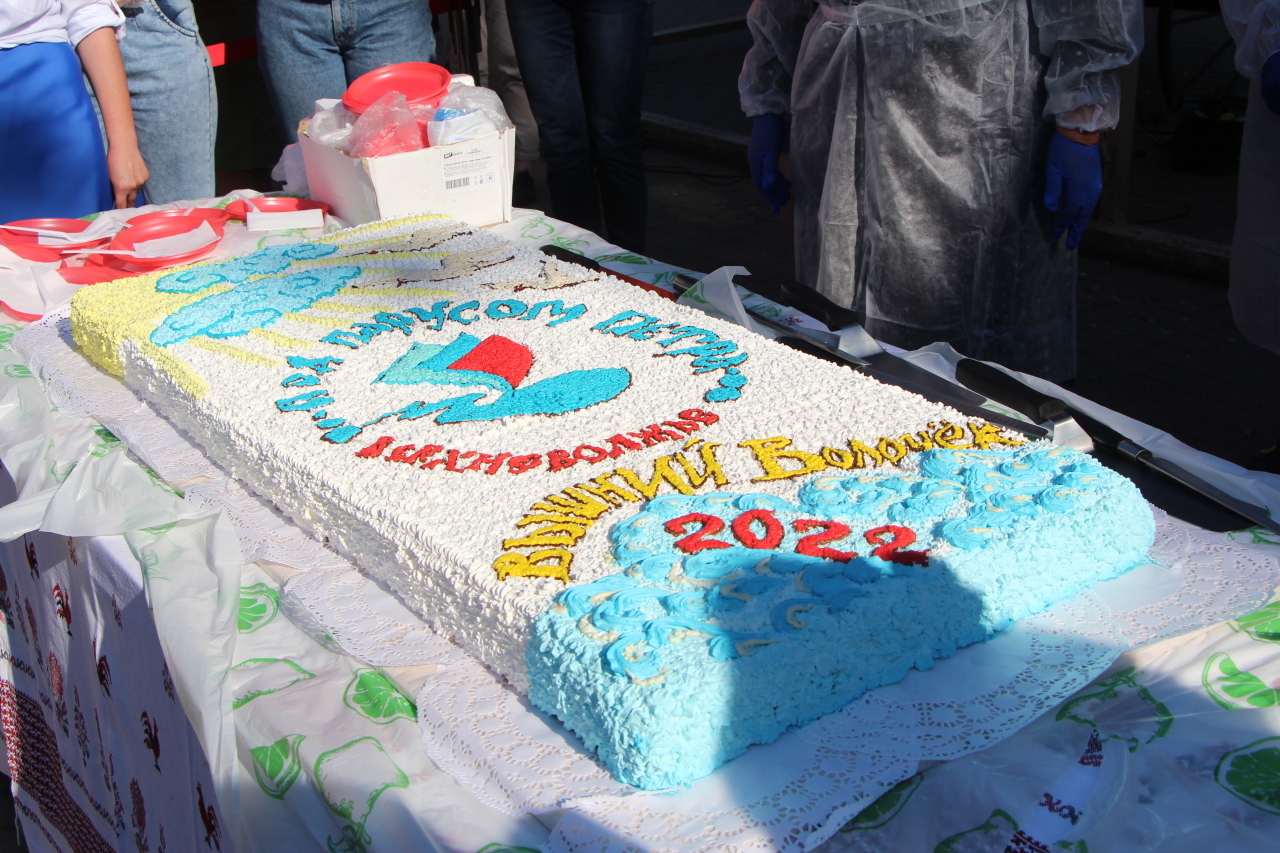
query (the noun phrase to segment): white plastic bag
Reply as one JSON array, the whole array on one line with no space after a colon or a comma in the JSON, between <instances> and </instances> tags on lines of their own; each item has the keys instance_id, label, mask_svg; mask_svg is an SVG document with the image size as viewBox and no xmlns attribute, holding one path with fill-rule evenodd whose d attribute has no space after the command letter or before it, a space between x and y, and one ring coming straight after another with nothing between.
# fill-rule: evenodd
<instances>
[{"instance_id":1,"label":"white plastic bag","mask_svg":"<svg viewBox=\"0 0 1280 853\"><path fill-rule=\"evenodd\" d=\"M313 115L308 126L307 136L325 146L346 152L350 150L353 126L358 118L339 103L331 108L318 111Z\"/></svg>"},{"instance_id":2,"label":"white plastic bag","mask_svg":"<svg viewBox=\"0 0 1280 853\"><path fill-rule=\"evenodd\" d=\"M309 197L309 185L307 179L304 160L298 143L294 143L285 147L278 162L271 172L272 179L283 183L285 192ZM348 127L347 134L351 133Z\"/></svg>"},{"instance_id":3,"label":"white plastic bag","mask_svg":"<svg viewBox=\"0 0 1280 853\"><path fill-rule=\"evenodd\" d=\"M498 95L492 90L474 86L458 85L453 87L441 102L428 126L428 134L431 146L444 145L469 140L497 130L507 130L514 127L507 114Z\"/></svg>"},{"instance_id":4,"label":"white plastic bag","mask_svg":"<svg viewBox=\"0 0 1280 853\"><path fill-rule=\"evenodd\" d=\"M424 145L418 124L403 94L391 92L379 99L357 119L352 129L350 156L356 158L384 156L420 150Z\"/></svg>"}]
</instances>

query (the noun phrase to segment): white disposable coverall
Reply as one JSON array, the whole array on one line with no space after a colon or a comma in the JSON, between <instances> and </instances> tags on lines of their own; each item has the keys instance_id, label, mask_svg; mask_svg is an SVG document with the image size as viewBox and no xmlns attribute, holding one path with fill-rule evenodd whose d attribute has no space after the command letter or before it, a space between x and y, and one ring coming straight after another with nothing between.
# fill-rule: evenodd
<instances>
[{"instance_id":1,"label":"white disposable coverall","mask_svg":"<svg viewBox=\"0 0 1280 853\"><path fill-rule=\"evenodd\" d=\"M1265 60L1280 50L1280 0L1220 0L1225 21L1238 46L1235 60L1237 70L1251 81L1240 161L1236 226L1231 257L1229 297L1238 329L1253 343L1280 354L1280 116L1268 109L1261 96L1259 79Z\"/></svg>"},{"instance_id":2,"label":"white disposable coverall","mask_svg":"<svg viewBox=\"0 0 1280 853\"><path fill-rule=\"evenodd\" d=\"M741 103L749 116L772 112L791 115L790 162L795 199L796 276L840 303L866 312L867 329L877 338L908 348L945 340L965 354L1059 381L1075 376L1075 256L1051 237L1055 214L1043 208L1045 151L1055 123L1083 130L1114 128L1120 114L1118 69L1134 60L1143 45L1141 0L891 0L859 3L837 0L754 0L747 18L754 40L739 80Z\"/></svg>"}]
</instances>

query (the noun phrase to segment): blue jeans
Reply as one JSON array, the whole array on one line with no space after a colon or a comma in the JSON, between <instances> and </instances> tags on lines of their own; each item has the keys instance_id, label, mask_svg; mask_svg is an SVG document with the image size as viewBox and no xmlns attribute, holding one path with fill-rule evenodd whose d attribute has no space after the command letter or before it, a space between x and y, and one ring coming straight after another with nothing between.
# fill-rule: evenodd
<instances>
[{"instance_id":1,"label":"blue jeans","mask_svg":"<svg viewBox=\"0 0 1280 853\"><path fill-rule=\"evenodd\" d=\"M605 236L609 241L635 252L643 249L647 216L647 188L644 171L640 119L644 72L653 24L652 0L511 0L506 7L523 82L538 126L554 216Z\"/></svg>"},{"instance_id":2,"label":"blue jeans","mask_svg":"<svg viewBox=\"0 0 1280 853\"><path fill-rule=\"evenodd\" d=\"M145 0L138 6L126 7L125 38L120 42L140 149L150 175L142 190L147 203L159 204L180 200L215 196L214 159L217 113L217 99L210 60L197 31L191 0Z\"/></svg>"},{"instance_id":3,"label":"blue jeans","mask_svg":"<svg viewBox=\"0 0 1280 853\"><path fill-rule=\"evenodd\" d=\"M78 58L69 44L64 43L31 43L0 50L0 164L0 223L39 217L78 218L114 206L103 143Z\"/></svg>"},{"instance_id":4,"label":"blue jeans","mask_svg":"<svg viewBox=\"0 0 1280 853\"><path fill-rule=\"evenodd\" d=\"M298 123L313 113L315 99L340 98L349 84L363 74L389 64L432 61L435 46L428 0L258 0L259 61L284 131L290 142L296 141Z\"/></svg>"}]
</instances>

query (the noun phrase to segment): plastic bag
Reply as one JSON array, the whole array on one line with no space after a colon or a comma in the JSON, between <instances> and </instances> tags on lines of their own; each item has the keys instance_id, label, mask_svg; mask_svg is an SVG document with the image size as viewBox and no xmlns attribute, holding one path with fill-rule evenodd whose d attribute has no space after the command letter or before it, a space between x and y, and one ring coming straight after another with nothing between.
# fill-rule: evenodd
<instances>
[{"instance_id":1,"label":"plastic bag","mask_svg":"<svg viewBox=\"0 0 1280 853\"><path fill-rule=\"evenodd\" d=\"M352 144L352 129L358 118L339 103L331 108L317 111L312 117L306 134L313 140L333 149L349 152Z\"/></svg>"},{"instance_id":2,"label":"plastic bag","mask_svg":"<svg viewBox=\"0 0 1280 853\"><path fill-rule=\"evenodd\" d=\"M498 130L506 130L514 128L496 92L485 88L463 85L453 86L441 102L432 120L428 125L428 136L432 146L449 144L468 140Z\"/></svg>"},{"instance_id":3,"label":"plastic bag","mask_svg":"<svg viewBox=\"0 0 1280 853\"><path fill-rule=\"evenodd\" d=\"M309 187L306 174L305 164L299 144L294 143L285 147L278 162L271 172L272 180L283 182L285 192L309 197Z\"/></svg>"},{"instance_id":4,"label":"plastic bag","mask_svg":"<svg viewBox=\"0 0 1280 853\"><path fill-rule=\"evenodd\" d=\"M357 119L352 129L350 156L355 158L384 156L415 151L424 148L423 140L416 120L403 94L391 92L379 99Z\"/></svg>"}]
</instances>

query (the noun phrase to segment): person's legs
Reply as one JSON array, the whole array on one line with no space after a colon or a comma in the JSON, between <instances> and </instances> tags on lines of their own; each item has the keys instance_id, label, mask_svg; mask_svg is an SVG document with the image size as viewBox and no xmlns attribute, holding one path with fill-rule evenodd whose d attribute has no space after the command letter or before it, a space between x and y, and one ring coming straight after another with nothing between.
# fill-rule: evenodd
<instances>
[{"instance_id":1,"label":"person's legs","mask_svg":"<svg viewBox=\"0 0 1280 853\"><path fill-rule=\"evenodd\" d=\"M429 5L425 0L332 0L333 28L342 55L347 84L363 74L387 65L406 62L431 62L435 49Z\"/></svg>"},{"instance_id":2,"label":"person's legs","mask_svg":"<svg viewBox=\"0 0 1280 853\"><path fill-rule=\"evenodd\" d=\"M1256 80L1251 83L1240 161L1236 223L1231 257L1229 298L1236 324L1247 340L1280 355L1280 116L1268 110L1262 96L1260 83Z\"/></svg>"},{"instance_id":3,"label":"person's legs","mask_svg":"<svg viewBox=\"0 0 1280 853\"><path fill-rule=\"evenodd\" d=\"M508 17L520 71L538 128L542 155L547 163L547 178L553 216L597 233L605 231L594 170L576 58L572 8L578 5L570 0L519 0L508 7Z\"/></svg>"},{"instance_id":4,"label":"person's legs","mask_svg":"<svg viewBox=\"0 0 1280 853\"><path fill-rule=\"evenodd\" d=\"M126 38L119 44L126 70L139 147L151 175L142 190L148 203L164 203L185 199L207 198L214 195L214 151L217 111L212 69L206 50L198 35L190 0L146 0L140 6L126 7Z\"/></svg>"},{"instance_id":5,"label":"person's legs","mask_svg":"<svg viewBox=\"0 0 1280 853\"><path fill-rule=\"evenodd\" d=\"M296 141L298 123L313 113L316 98L340 98L347 85L343 62L337 43L331 6L324 0L258 0L258 28L259 62L288 143Z\"/></svg>"},{"instance_id":6,"label":"person's legs","mask_svg":"<svg viewBox=\"0 0 1280 853\"><path fill-rule=\"evenodd\" d=\"M114 207L102 137L76 55L68 43L34 43L0 50L0 148L7 162L0 172L0 223L39 217L75 218Z\"/></svg>"},{"instance_id":7,"label":"person's legs","mask_svg":"<svg viewBox=\"0 0 1280 853\"><path fill-rule=\"evenodd\" d=\"M486 0L486 16L489 37L488 48L489 85L500 97L517 133L515 155L518 169L527 169L539 156L539 140L537 127L521 77L507 15L506 0Z\"/></svg>"},{"instance_id":8,"label":"person's legs","mask_svg":"<svg viewBox=\"0 0 1280 853\"><path fill-rule=\"evenodd\" d=\"M607 236L610 241L632 251L643 251L647 218L647 190L642 153L641 104L645 66L653 24L652 0L582 0L576 8L575 23L578 69Z\"/></svg>"}]
</instances>

